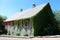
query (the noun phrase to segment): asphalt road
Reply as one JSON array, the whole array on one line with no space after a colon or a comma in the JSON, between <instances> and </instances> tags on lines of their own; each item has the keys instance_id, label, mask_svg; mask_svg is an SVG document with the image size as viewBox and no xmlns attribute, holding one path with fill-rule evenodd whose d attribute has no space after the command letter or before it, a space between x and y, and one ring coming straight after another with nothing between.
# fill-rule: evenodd
<instances>
[{"instance_id":1,"label":"asphalt road","mask_svg":"<svg viewBox=\"0 0 60 40\"><path fill-rule=\"evenodd\" d=\"M60 40L60 38L36 38L38 37L32 38L17 38L5 37L0 37L0 40Z\"/></svg>"}]
</instances>

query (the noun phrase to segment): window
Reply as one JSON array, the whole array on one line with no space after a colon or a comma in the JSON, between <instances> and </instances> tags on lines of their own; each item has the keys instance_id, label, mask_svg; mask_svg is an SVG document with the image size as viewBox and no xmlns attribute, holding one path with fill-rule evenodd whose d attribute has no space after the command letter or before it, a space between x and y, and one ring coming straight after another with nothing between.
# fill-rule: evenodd
<instances>
[{"instance_id":1,"label":"window","mask_svg":"<svg viewBox=\"0 0 60 40\"><path fill-rule=\"evenodd\" d=\"M10 25L10 22L8 22L7 25Z\"/></svg>"},{"instance_id":2,"label":"window","mask_svg":"<svg viewBox=\"0 0 60 40\"><path fill-rule=\"evenodd\" d=\"M14 26L14 21L12 21L10 22L11 26Z\"/></svg>"},{"instance_id":3,"label":"window","mask_svg":"<svg viewBox=\"0 0 60 40\"><path fill-rule=\"evenodd\" d=\"M30 28L30 20L28 19L24 21L25 28L28 29Z\"/></svg>"},{"instance_id":4,"label":"window","mask_svg":"<svg viewBox=\"0 0 60 40\"><path fill-rule=\"evenodd\" d=\"M25 24L25 26L28 26L28 21L26 19Z\"/></svg>"}]
</instances>

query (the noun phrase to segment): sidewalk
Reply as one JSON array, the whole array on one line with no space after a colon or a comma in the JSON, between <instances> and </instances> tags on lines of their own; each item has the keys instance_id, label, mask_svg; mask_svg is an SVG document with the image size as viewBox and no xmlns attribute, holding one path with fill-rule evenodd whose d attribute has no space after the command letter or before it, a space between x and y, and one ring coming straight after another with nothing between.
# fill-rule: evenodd
<instances>
[{"instance_id":1,"label":"sidewalk","mask_svg":"<svg viewBox=\"0 0 60 40\"><path fill-rule=\"evenodd\" d=\"M0 35L0 37L4 37L15 38L35 38L31 36L30 37L28 36L18 36L6 35Z\"/></svg>"},{"instance_id":2,"label":"sidewalk","mask_svg":"<svg viewBox=\"0 0 60 40\"><path fill-rule=\"evenodd\" d=\"M0 40L60 40L60 38L36 38L38 37L30 38L13 38L9 37L11 38L7 37L0 37Z\"/></svg>"},{"instance_id":3,"label":"sidewalk","mask_svg":"<svg viewBox=\"0 0 60 40\"><path fill-rule=\"evenodd\" d=\"M50 36L44 36L32 37L25 37L17 36L5 35L0 35L0 40L60 40L60 35Z\"/></svg>"},{"instance_id":4,"label":"sidewalk","mask_svg":"<svg viewBox=\"0 0 60 40\"><path fill-rule=\"evenodd\" d=\"M6 37L17 38L35 38L32 36L19 36L7 35L0 35L0 37ZM55 35L53 36L35 36L38 38L60 38L60 35Z\"/></svg>"}]
</instances>

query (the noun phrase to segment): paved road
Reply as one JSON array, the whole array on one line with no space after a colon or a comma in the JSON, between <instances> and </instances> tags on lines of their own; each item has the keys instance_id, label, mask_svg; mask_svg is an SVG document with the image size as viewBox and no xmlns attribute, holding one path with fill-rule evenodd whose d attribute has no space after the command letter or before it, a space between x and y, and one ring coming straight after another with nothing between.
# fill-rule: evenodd
<instances>
[{"instance_id":1,"label":"paved road","mask_svg":"<svg viewBox=\"0 0 60 40\"><path fill-rule=\"evenodd\" d=\"M9 37L11 38L7 37L0 37L0 40L60 40L60 38L13 38Z\"/></svg>"}]
</instances>

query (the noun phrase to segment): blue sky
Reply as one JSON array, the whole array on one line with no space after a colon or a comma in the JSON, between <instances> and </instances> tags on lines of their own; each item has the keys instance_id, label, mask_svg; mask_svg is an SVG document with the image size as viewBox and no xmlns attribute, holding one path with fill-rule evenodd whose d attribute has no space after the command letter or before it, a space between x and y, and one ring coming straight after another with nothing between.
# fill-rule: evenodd
<instances>
[{"instance_id":1,"label":"blue sky","mask_svg":"<svg viewBox=\"0 0 60 40\"><path fill-rule=\"evenodd\" d=\"M21 8L24 10L25 10L32 7L32 4L36 4L37 6L44 3L49 2L51 6L51 8L53 11L58 10L60 10L60 0L0 0L0 15L6 16L9 17L17 12L19 12Z\"/></svg>"}]
</instances>

